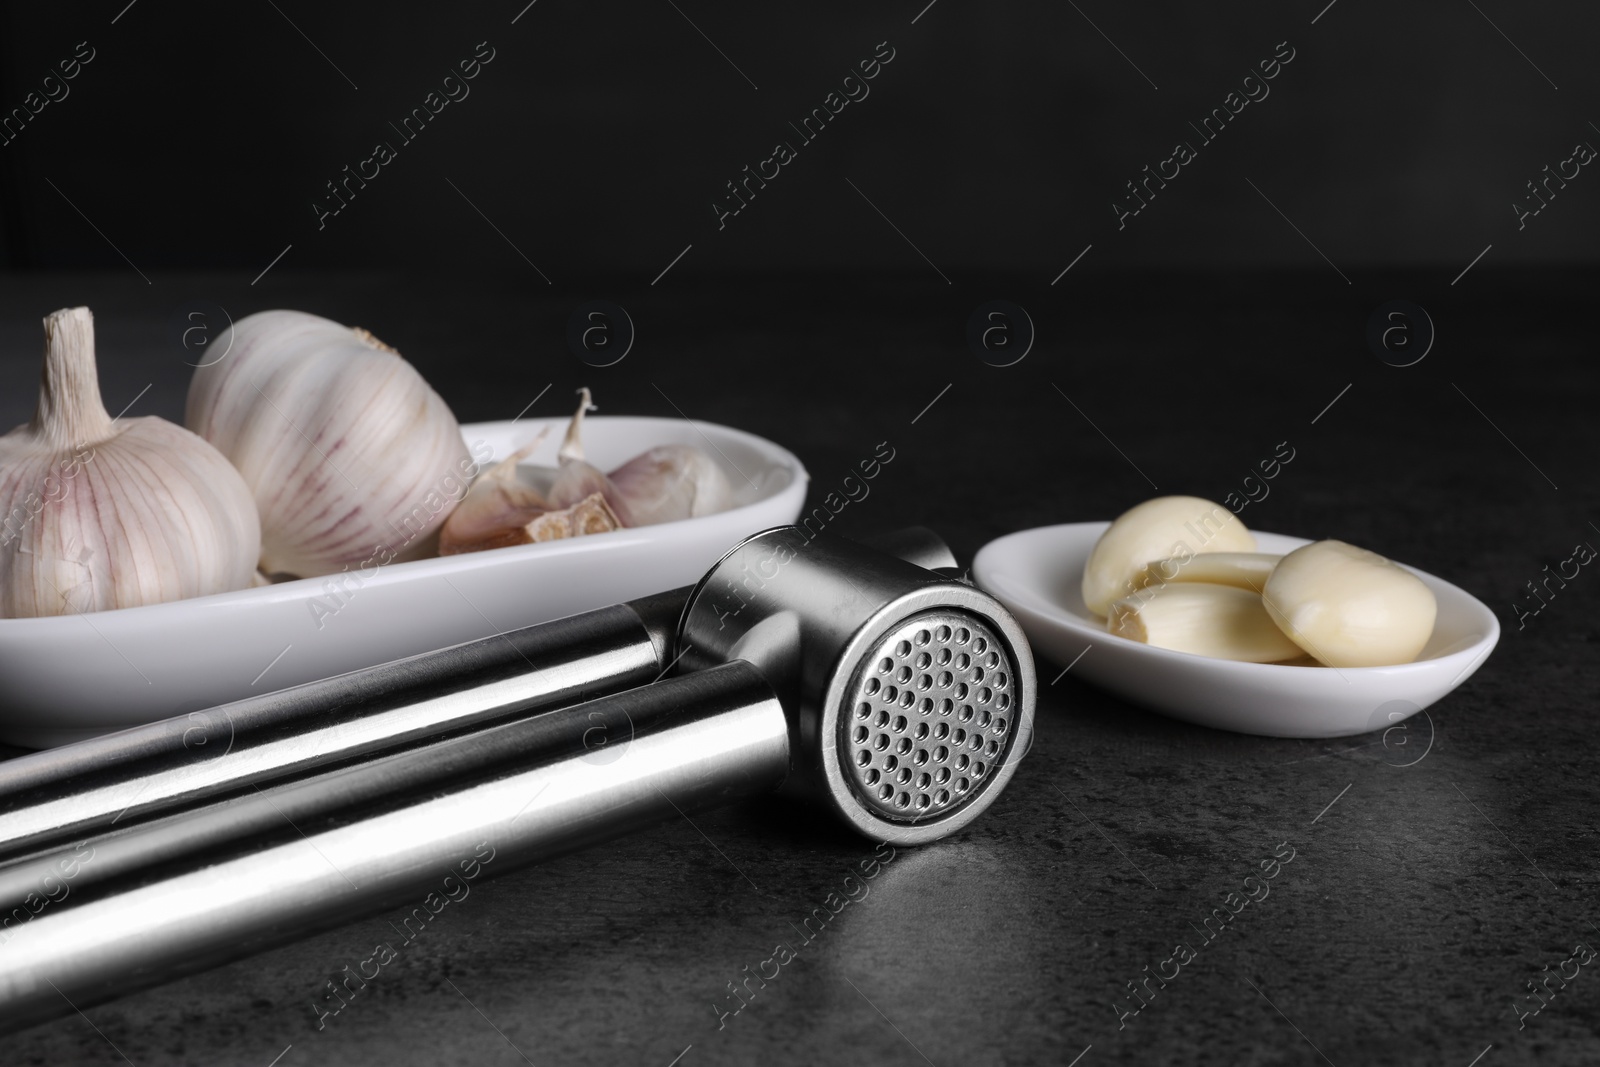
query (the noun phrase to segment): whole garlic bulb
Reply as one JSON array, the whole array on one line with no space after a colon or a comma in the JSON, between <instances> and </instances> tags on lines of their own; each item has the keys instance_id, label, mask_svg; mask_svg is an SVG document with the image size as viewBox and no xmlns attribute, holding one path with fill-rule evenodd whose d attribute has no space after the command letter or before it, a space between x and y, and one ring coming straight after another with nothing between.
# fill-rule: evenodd
<instances>
[{"instance_id":1,"label":"whole garlic bulb","mask_svg":"<svg viewBox=\"0 0 1600 1067\"><path fill-rule=\"evenodd\" d=\"M47 349L35 419L0 439L0 617L38 617L137 606L245 588L252 584L259 547L259 524L251 491L222 454L188 430L154 416L113 421L101 401L95 362L93 319L87 307L58 310L44 320Z\"/></svg>"},{"instance_id":2,"label":"whole garlic bulb","mask_svg":"<svg viewBox=\"0 0 1600 1067\"><path fill-rule=\"evenodd\" d=\"M197 369L189 392L186 423L231 460L253 491L261 517L261 570L307 577L333 573L378 557L386 562L433 555L439 529L478 471L449 407L411 365L369 333L303 312L276 310L251 315L233 324L213 345L225 355Z\"/></svg>"}]
</instances>

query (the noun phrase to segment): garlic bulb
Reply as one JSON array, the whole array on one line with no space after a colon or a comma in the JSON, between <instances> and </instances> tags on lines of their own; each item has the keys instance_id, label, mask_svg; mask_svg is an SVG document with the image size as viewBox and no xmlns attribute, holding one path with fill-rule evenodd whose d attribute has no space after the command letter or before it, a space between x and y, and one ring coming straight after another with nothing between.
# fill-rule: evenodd
<instances>
[{"instance_id":1,"label":"garlic bulb","mask_svg":"<svg viewBox=\"0 0 1600 1067\"><path fill-rule=\"evenodd\" d=\"M1271 618L1289 638L1319 661L1333 667L1383 666L1413 662L1432 634L1437 612L1435 595L1419 578L1379 554L1333 539L1303 546L1282 557L1265 586L1262 595Z\"/></svg>"},{"instance_id":2,"label":"garlic bulb","mask_svg":"<svg viewBox=\"0 0 1600 1067\"><path fill-rule=\"evenodd\" d=\"M595 407L585 387L559 452L557 468L521 468L517 465L543 440L544 433L479 478L445 524L440 535L440 554L446 555L677 520L725 510L732 504L732 489L722 469L702 451L689 445L664 445L647 450L607 475L586 460L582 442L583 416Z\"/></svg>"},{"instance_id":3,"label":"garlic bulb","mask_svg":"<svg viewBox=\"0 0 1600 1067\"><path fill-rule=\"evenodd\" d=\"M137 606L246 588L253 584L260 528L251 491L223 455L191 432L155 416L113 421L101 401L95 362L93 320L88 307L58 310L45 318L46 354L35 419L0 438L0 617L38 617Z\"/></svg>"},{"instance_id":4,"label":"garlic bulb","mask_svg":"<svg viewBox=\"0 0 1600 1067\"><path fill-rule=\"evenodd\" d=\"M479 471L447 406L410 364L367 332L301 312L280 310L256 313L233 324L214 345L226 355L197 368L189 393L186 422L232 461L254 493L261 518L261 570L307 577L333 573L378 557L386 561L412 559L434 554L437 531Z\"/></svg>"},{"instance_id":5,"label":"garlic bulb","mask_svg":"<svg viewBox=\"0 0 1600 1067\"><path fill-rule=\"evenodd\" d=\"M1259 663L1280 662L1300 658L1304 652L1280 630L1268 614L1258 594L1237 587L1199 582L1182 582L1139 593L1117 601L1111 607L1108 628L1111 633L1159 647L1203 656Z\"/></svg>"},{"instance_id":6,"label":"garlic bulb","mask_svg":"<svg viewBox=\"0 0 1600 1067\"><path fill-rule=\"evenodd\" d=\"M1119 516L1097 541L1084 568L1082 594L1086 607L1096 615L1106 615L1111 603L1134 589L1150 563L1171 558L1185 560L1203 552L1251 552L1256 548L1254 537L1232 513L1217 503L1190 496L1169 496L1147 500Z\"/></svg>"}]
</instances>

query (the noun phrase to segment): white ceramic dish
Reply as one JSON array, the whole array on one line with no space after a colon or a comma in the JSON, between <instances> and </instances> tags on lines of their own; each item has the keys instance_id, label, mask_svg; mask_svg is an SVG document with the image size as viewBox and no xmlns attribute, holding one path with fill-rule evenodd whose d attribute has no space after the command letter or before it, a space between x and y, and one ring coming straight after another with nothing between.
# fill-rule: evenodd
<instances>
[{"instance_id":1,"label":"white ceramic dish","mask_svg":"<svg viewBox=\"0 0 1600 1067\"><path fill-rule=\"evenodd\" d=\"M595 465L607 470L656 444L679 443L698 445L723 467L733 487L735 507L719 514L559 541L391 565L332 600L323 577L139 608L39 619L0 619L0 741L31 747L48 747L693 583L735 542L753 532L794 521L803 506L808 475L794 454L757 436L725 427L670 418L592 417L585 420L585 450ZM552 466L568 417L465 425L462 432L469 445L483 441L502 459L548 424L550 433L527 462Z\"/></svg>"},{"instance_id":2,"label":"white ceramic dish","mask_svg":"<svg viewBox=\"0 0 1600 1067\"><path fill-rule=\"evenodd\" d=\"M1395 666L1340 669L1226 661L1153 647L1112 634L1084 605L1079 587L1084 565L1093 546L1110 523L1086 522L1030 529L997 539L979 551L972 566L974 580L1013 612L1037 653L1072 671L1073 675L1138 704L1196 724L1251 734L1296 738L1340 737L1385 729L1439 700L1472 674L1494 648L1500 632L1497 618L1487 606L1451 583L1409 567L1437 597L1438 613L1434 633L1416 662ZM1309 542L1304 539L1256 531L1260 552L1284 553Z\"/></svg>"}]
</instances>

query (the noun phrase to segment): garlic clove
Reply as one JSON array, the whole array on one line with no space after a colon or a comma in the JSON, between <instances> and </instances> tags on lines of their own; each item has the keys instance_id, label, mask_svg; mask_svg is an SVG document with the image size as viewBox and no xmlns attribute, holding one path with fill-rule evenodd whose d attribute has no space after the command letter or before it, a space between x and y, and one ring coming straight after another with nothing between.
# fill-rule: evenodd
<instances>
[{"instance_id":1,"label":"garlic clove","mask_svg":"<svg viewBox=\"0 0 1600 1067\"><path fill-rule=\"evenodd\" d=\"M1217 658L1249 662L1268 663L1292 660L1305 655L1300 647L1286 637L1265 610L1260 595L1233 586L1196 582L1182 582L1144 591L1114 602L1111 608L1107 629L1113 634L1161 648Z\"/></svg>"},{"instance_id":2,"label":"garlic clove","mask_svg":"<svg viewBox=\"0 0 1600 1067\"><path fill-rule=\"evenodd\" d=\"M625 504L630 526L648 525L721 512L732 506L732 487L721 467L702 450L687 445L666 445L653 448L631 459L608 476Z\"/></svg>"},{"instance_id":3,"label":"garlic clove","mask_svg":"<svg viewBox=\"0 0 1600 1067\"><path fill-rule=\"evenodd\" d=\"M637 527L724 511L732 504L732 488L720 466L700 449L686 445L665 445L646 450L607 475L586 460L581 438L584 414L595 409L589 389L580 389L580 402L559 453L560 469L549 495L556 506L567 506L594 493L601 493L626 527Z\"/></svg>"},{"instance_id":4,"label":"garlic clove","mask_svg":"<svg viewBox=\"0 0 1600 1067\"><path fill-rule=\"evenodd\" d=\"M47 616L145 605L250 587L253 581L261 531L251 491L224 456L198 436L158 417L111 420L101 400L97 379L92 314L83 307L56 311L45 319L46 353L38 407L33 421L0 437L0 616L13 618Z\"/></svg>"},{"instance_id":5,"label":"garlic clove","mask_svg":"<svg viewBox=\"0 0 1600 1067\"><path fill-rule=\"evenodd\" d=\"M261 569L307 577L433 554L439 529L479 471L446 404L410 364L367 332L301 312L280 310L257 313L234 322L213 344L227 355L199 367L190 385L186 423L230 459L254 492L262 523Z\"/></svg>"},{"instance_id":6,"label":"garlic clove","mask_svg":"<svg viewBox=\"0 0 1600 1067\"><path fill-rule=\"evenodd\" d=\"M540 511L519 527L496 529L474 541L460 540L452 535L448 522L441 538L440 555L452 555L516 545L530 544L611 531L622 528L622 523L608 505L603 494L595 493L565 508Z\"/></svg>"},{"instance_id":7,"label":"garlic clove","mask_svg":"<svg viewBox=\"0 0 1600 1067\"><path fill-rule=\"evenodd\" d=\"M1378 554L1340 541L1326 540L1306 545L1287 554L1275 567L1262 592L1267 612L1281 630L1320 662L1335 667L1362 667L1411 663L1422 650L1433 632L1438 607L1432 591L1415 575Z\"/></svg>"},{"instance_id":8,"label":"garlic clove","mask_svg":"<svg viewBox=\"0 0 1600 1067\"><path fill-rule=\"evenodd\" d=\"M558 453L559 468L550 477L549 496L553 507L568 508L597 493L605 497L613 513L627 526L634 526L626 503L606 474L586 460L582 440L582 428L585 414L596 409L588 387L578 389L580 399Z\"/></svg>"},{"instance_id":9,"label":"garlic clove","mask_svg":"<svg viewBox=\"0 0 1600 1067\"><path fill-rule=\"evenodd\" d=\"M568 507L542 514L525 528L531 543L613 531L622 528L622 524L602 494L596 493Z\"/></svg>"},{"instance_id":10,"label":"garlic clove","mask_svg":"<svg viewBox=\"0 0 1600 1067\"><path fill-rule=\"evenodd\" d=\"M1081 587L1085 605L1093 614L1105 616L1113 601L1133 590L1146 566L1155 561L1173 558L1184 559L1207 552L1252 552L1256 546L1254 537L1228 509L1213 502L1192 496L1170 496L1151 499L1133 507L1117 518L1097 541L1085 566Z\"/></svg>"},{"instance_id":11,"label":"garlic clove","mask_svg":"<svg viewBox=\"0 0 1600 1067\"><path fill-rule=\"evenodd\" d=\"M549 479L549 496L553 507L564 508L597 494L604 497L613 511L626 526L636 525L621 494L605 473L582 459L563 459L559 468Z\"/></svg>"},{"instance_id":12,"label":"garlic clove","mask_svg":"<svg viewBox=\"0 0 1600 1067\"><path fill-rule=\"evenodd\" d=\"M586 387L579 387L580 400L576 412L570 421L562 444L558 451L558 462L563 463L570 460L584 460L585 456L581 438L583 418L588 411L598 410L592 399L590 390Z\"/></svg>"},{"instance_id":13,"label":"garlic clove","mask_svg":"<svg viewBox=\"0 0 1600 1067\"><path fill-rule=\"evenodd\" d=\"M1175 582L1200 582L1238 587L1260 594L1273 569L1282 556L1268 553L1240 552L1205 552L1186 559L1178 557L1158 561L1150 564L1137 582L1139 588Z\"/></svg>"},{"instance_id":14,"label":"garlic clove","mask_svg":"<svg viewBox=\"0 0 1600 1067\"><path fill-rule=\"evenodd\" d=\"M548 432L542 430L532 441L479 476L472 484L459 505L455 507L440 530L439 547L440 556L528 542L521 535L528 524L554 507L546 492L522 479L518 465L543 441Z\"/></svg>"},{"instance_id":15,"label":"garlic clove","mask_svg":"<svg viewBox=\"0 0 1600 1067\"><path fill-rule=\"evenodd\" d=\"M732 502L731 486L721 468L701 450L685 445L658 446L636 456L608 475L586 460L582 437L584 415L595 409L589 389L584 388L558 453L559 467L517 467L517 462L531 452L537 440L478 479L442 527L439 554L444 555L664 522L725 510Z\"/></svg>"}]
</instances>

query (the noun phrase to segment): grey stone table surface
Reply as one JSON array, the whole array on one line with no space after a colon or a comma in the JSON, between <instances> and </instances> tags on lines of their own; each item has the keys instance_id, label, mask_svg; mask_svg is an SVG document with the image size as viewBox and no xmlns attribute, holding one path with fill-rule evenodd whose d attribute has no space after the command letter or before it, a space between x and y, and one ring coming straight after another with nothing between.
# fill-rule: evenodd
<instances>
[{"instance_id":1,"label":"grey stone table surface","mask_svg":"<svg viewBox=\"0 0 1600 1067\"><path fill-rule=\"evenodd\" d=\"M846 535L920 522L941 531L964 560L994 536L1042 524L1108 517L1159 491L1224 498L1285 440L1296 456L1240 516L1257 529L1353 541L1446 577L1491 605L1505 629L1497 652L1462 687L1396 734L1288 741L1211 731L1138 709L1041 660L1037 743L991 811L954 839L889 857L832 825L770 801L693 815L547 863L480 881L318 1028L325 983L396 937L383 914L0 1039L4 1064L683 1064L1435 1064L1450 1067L1600 1063L1600 975L1584 953L1600 943L1595 903L1598 576L1587 567L1538 603L1526 589L1583 542L1597 545L1595 269L1508 271L1483 262L1453 286L1459 266L1401 272L1347 266L1353 285L1320 268L1269 273L1071 274L1057 287L1040 278L697 277L549 286L503 277L247 277L50 275L0 278L0 414L10 426L30 416L43 313L76 302L96 308L106 404L180 419L188 372L170 324L189 301L211 301L235 313L295 306L368 327L414 361L465 421L565 412L578 385L591 385L606 413L683 414L761 432L803 457L816 501L884 440L897 458L837 520ZM621 364L592 369L565 348L566 319L579 301L602 296L628 307L639 337ZM1403 369L1380 362L1364 341L1370 312L1396 297L1426 306L1438 337L1424 361ZM1039 337L1021 363L996 368L967 350L968 313L995 296L1027 307ZM1273 855L1277 877L1212 941L1196 928ZM1177 943L1193 953L1173 978L1135 1002L1127 984L1172 967ZM808 941L800 924L829 904L837 914ZM776 970L744 1003L728 986ZM1538 1001L1527 984L1577 969Z\"/></svg>"}]
</instances>

